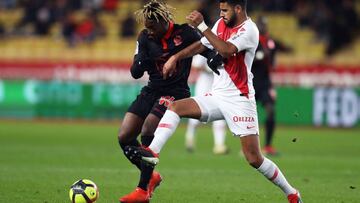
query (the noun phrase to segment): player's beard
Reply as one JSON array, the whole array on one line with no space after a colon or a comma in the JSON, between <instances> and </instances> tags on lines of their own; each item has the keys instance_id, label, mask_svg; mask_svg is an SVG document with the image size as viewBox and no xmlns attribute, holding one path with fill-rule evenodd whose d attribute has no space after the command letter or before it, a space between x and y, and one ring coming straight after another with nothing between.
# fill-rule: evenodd
<instances>
[{"instance_id":1,"label":"player's beard","mask_svg":"<svg viewBox=\"0 0 360 203\"><path fill-rule=\"evenodd\" d=\"M232 15L228 21L226 22L225 20L225 24L229 27L233 27L235 25L236 21L236 15Z\"/></svg>"}]
</instances>

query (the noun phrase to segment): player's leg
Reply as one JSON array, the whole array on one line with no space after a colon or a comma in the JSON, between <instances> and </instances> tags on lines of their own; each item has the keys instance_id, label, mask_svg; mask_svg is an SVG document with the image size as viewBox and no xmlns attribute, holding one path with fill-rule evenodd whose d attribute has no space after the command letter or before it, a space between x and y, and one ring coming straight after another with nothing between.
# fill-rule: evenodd
<instances>
[{"instance_id":1,"label":"player's leg","mask_svg":"<svg viewBox=\"0 0 360 203\"><path fill-rule=\"evenodd\" d=\"M193 152L193 151L195 147L195 134L197 126L201 123L198 120L194 119L189 119L185 135L185 146L188 152Z\"/></svg>"},{"instance_id":2,"label":"player's leg","mask_svg":"<svg viewBox=\"0 0 360 203\"><path fill-rule=\"evenodd\" d=\"M201 111L200 108L194 99L190 98L187 98L176 101L170 105L169 109L165 113L158 126L155 132L155 137L153 141L149 147L152 151L158 154L161 150L167 141L175 131L180 121L180 117L183 117L199 119L201 115Z\"/></svg>"},{"instance_id":3,"label":"player's leg","mask_svg":"<svg viewBox=\"0 0 360 203\"><path fill-rule=\"evenodd\" d=\"M212 125L214 140L214 144L213 153L216 154L227 154L228 152L228 148L227 148L225 143L226 129L226 122L223 120L217 120L219 121L214 121Z\"/></svg>"},{"instance_id":4,"label":"player's leg","mask_svg":"<svg viewBox=\"0 0 360 203\"><path fill-rule=\"evenodd\" d=\"M290 185L281 171L276 164L262 155L261 153L258 135L244 135L240 137L240 138L243 151L244 155L245 155L246 159L251 166L255 168L261 173L269 180L279 187L286 195L288 198L295 195L299 198L298 191Z\"/></svg>"},{"instance_id":5,"label":"player's leg","mask_svg":"<svg viewBox=\"0 0 360 203\"><path fill-rule=\"evenodd\" d=\"M280 170L273 162L262 155L260 148L259 133L257 113L255 98L237 97L230 100L225 97L220 101L221 108L225 119L229 127L233 134L240 137L241 144L244 156L250 165L255 168L261 173L268 179L283 190L283 191L287 196L298 193L295 189L289 184Z\"/></svg>"},{"instance_id":6,"label":"player's leg","mask_svg":"<svg viewBox=\"0 0 360 203\"><path fill-rule=\"evenodd\" d=\"M141 131L142 126L144 121L144 119L137 115L133 113L129 112L128 111L125 115L118 134L118 141L120 146L124 153L125 157L127 157L131 163L132 163L137 166L138 169L142 169L139 161L131 158L126 151L126 147L129 146L133 146L137 147L141 144L137 141L137 137Z\"/></svg>"},{"instance_id":7,"label":"player's leg","mask_svg":"<svg viewBox=\"0 0 360 203\"><path fill-rule=\"evenodd\" d=\"M134 164L141 170L140 162L138 160L134 160L130 153L126 150L131 146L136 147L140 146L140 143L136 140L141 131L145 119L150 112L152 108L153 104L157 99L154 95L149 88L144 87L141 92L128 108L128 112L126 113L124 118L120 129L118 135L118 139L120 146L123 151L125 156Z\"/></svg>"},{"instance_id":8,"label":"player's leg","mask_svg":"<svg viewBox=\"0 0 360 203\"><path fill-rule=\"evenodd\" d=\"M134 159L139 163L141 171L140 178L137 188L132 192L120 198L120 202L148 202L152 194L155 189L160 183L162 179L159 173L155 171L153 166L145 163L140 160L139 158ZM141 141L143 147L148 147L152 140L154 136L154 132L162 116L166 109L166 107L156 102L153 107L151 113L149 113L145 120L141 130ZM138 147L127 147L125 152L128 152L128 156L133 157L137 157L133 154Z\"/></svg>"},{"instance_id":9,"label":"player's leg","mask_svg":"<svg viewBox=\"0 0 360 203\"><path fill-rule=\"evenodd\" d=\"M150 145L147 149L143 149L139 148L137 152L133 154L140 159L152 165L156 165L159 162L158 155L163 147L167 141L175 131L180 121L180 117L183 117L199 119L204 122L224 119L222 114L216 103L216 99L210 94L201 96L179 100L174 102L165 113L158 126L156 130L154 139Z\"/></svg>"},{"instance_id":10,"label":"player's leg","mask_svg":"<svg viewBox=\"0 0 360 203\"><path fill-rule=\"evenodd\" d=\"M263 149L264 152L268 155L277 155L278 153L272 144L275 128L275 93L271 94L272 89L267 89L264 93L264 97L262 102L264 105L266 113L265 130L265 145Z\"/></svg>"},{"instance_id":11,"label":"player's leg","mask_svg":"<svg viewBox=\"0 0 360 203\"><path fill-rule=\"evenodd\" d=\"M151 143L154 137L154 133L157 127L162 116L166 109L166 107L160 108L160 105L155 105L154 109L155 108L159 110L155 111L151 111L154 113L150 113L145 120L145 121L142 128L141 134L141 138L142 146L144 147L148 147ZM162 180L161 176L158 172L154 171L154 167L150 165L143 162L141 162L141 172L138 187L144 190L148 191L149 195L151 196L155 188L159 185Z\"/></svg>"}]
</instances>

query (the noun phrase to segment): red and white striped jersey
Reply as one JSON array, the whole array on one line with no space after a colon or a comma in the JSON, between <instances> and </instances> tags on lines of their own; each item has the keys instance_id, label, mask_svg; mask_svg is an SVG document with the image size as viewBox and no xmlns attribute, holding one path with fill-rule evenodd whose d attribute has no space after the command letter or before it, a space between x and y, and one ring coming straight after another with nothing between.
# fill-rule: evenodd
<instances>
[{"instance_id":1,"label":"red and white striped jersey","mask_svg":"<svg viewBox=\"0 0 360 203\"><path fill-rule=\"evenodd\" d=\"M214 74L214 79L212 91L225 96L237 96L240 94L245 94L253 97L255 93L252 80L253 76L251 69L255 54L259 41L259 32L255 23L249 18L240 25L232 28L227 27L223 19L222 18L217 21L211 31L216 34L222 40L230 42L237 47L237 53L236 53L225 61L224 67L219 68L220 75ZM214 49L208 40L204 37L201 40L203 45L211 49Z\"/></svg>"}]
</instances>

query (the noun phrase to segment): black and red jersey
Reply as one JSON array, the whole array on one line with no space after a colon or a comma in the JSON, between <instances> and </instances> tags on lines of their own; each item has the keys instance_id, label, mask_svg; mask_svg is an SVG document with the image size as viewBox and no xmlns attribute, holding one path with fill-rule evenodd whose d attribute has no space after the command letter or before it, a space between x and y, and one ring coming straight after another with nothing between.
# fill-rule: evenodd
<instances>
[{"instance_id":1,"label":"black and red jersey","mask_svg":"<svg viewBox=\"0 0 360 203\"><path fill-rule=\"evenodd\" d=\"M152 36L148 35L148 31L145 29L139 34L137 42L137 49L131 71L133 78L141 78L146 70L149 76L148 88L149 87L156 90L160 90L163 92L171 92L175 90L183 89L185 91L190 91L187 82L191 67L192 57L180 60L177 65L177 73L165 80L163 79L162 70L165 63L170 57L200 39L200 35L197 31L186 24L181 25L177 24L169 23L169 27L166 33L162 39L154 39Z\"/></svg>"}]
</instances>

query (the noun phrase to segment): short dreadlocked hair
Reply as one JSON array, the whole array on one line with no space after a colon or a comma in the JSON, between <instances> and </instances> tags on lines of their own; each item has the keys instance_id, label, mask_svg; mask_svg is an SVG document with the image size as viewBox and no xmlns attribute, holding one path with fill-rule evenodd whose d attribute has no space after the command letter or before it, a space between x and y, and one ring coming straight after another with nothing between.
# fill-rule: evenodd
<instances>
[{"instance_id":1,"label":"short dreadlocked hair","mask_svg":"<svg viewBox=\"0 0 360 203\"><path fill-rule=\"evenodd\" d=\"M161 19L167 22L173 21L173 14L169 11L174 10L174 8L162 2L158 2L157 0L151 0L150 2L146 4L143 8L135 12L135 14L137 17L137 21L139 22L143 22L147 19L152 20L156 20L158 23Z\"/></svg>"}]
</instances>

